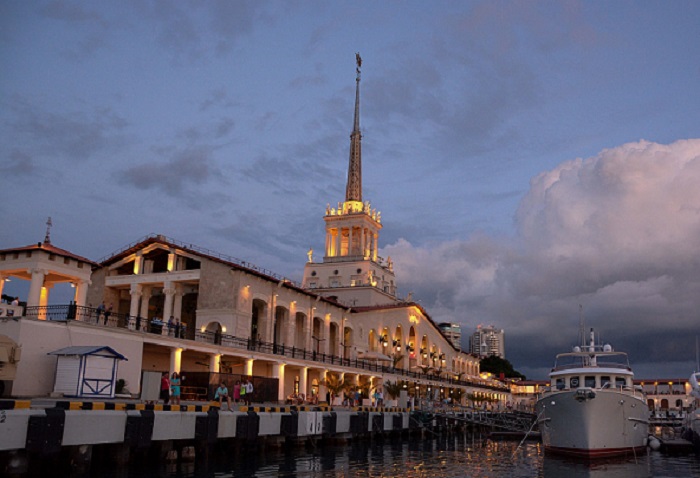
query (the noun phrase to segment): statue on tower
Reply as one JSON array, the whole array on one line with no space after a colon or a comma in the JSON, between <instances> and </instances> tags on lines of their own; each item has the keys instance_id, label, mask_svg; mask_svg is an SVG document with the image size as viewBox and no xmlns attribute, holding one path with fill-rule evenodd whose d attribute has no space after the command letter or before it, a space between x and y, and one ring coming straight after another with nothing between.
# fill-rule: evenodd
<instances>
[{"instance_id":1,"label":"statue on tower","mask_svg":"<svg viewBox=\"0 0 700 478\"><path fill-rule=\"evenodd\" d=\"M314 249L310 248L307 253L308 261L310 263L314 262L313 261L313 250Z\"/></svg>"}]
</instances>

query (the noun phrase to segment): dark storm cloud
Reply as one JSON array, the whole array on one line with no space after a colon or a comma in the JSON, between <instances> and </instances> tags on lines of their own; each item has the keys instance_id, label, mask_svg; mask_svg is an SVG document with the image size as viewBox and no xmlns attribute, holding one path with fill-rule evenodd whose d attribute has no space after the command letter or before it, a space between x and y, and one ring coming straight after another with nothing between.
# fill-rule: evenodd
<instances>
[{"instance_id":1,"label":"dark storm cloud","mask_svg":"<svg viewBox=\"0 0 700 478\"><path fill-rule=\"evenodd\" d=\"M218 170L213 160L211 147L200 147L188 149L175 153L168 159L164 161L150 162L130 167L119 173L118 177L123 184L131 185L142 190L159 190L170 196L179 197L187 195L191 186L202 186L218 175Z\"/></svg>"},{"instance_id":2,"label":"dark storm cloud","mask_svg":"<svg viewBox=\"0 0 700 478\"><path fill-rule=\"evenodd\" d=\"M517 212L519 235L508 243L482 235L429 248L415 247L403 239L383 249L381 254L393 256L402 291L414 290L414 297L422 297L434 317L462 323L468 332L479 324L493 324L506 330L509 359L543 373L554 354L567 349L577 341L579 303L583 305L586 324L597 328L610 343L629 352L649 371L655 362L663 362L668 351L659 345L659 337L693 337L700 332L696 313L700 308L700 259L697 254L700 243L700 140L687 140L664 145L642 141L608 149L591 158L568 161L535 177ZM691 351L676 350L675 360L692 360Z\"/></svg>"},{"instance_id":3,"label":"dark storm cloud","mask_svg":"<svg viewBox=\"0 0 700 478\"><path fill-rule=\"evenodd\" d=\"M106 150L115 150L123 145L125 140L121 133L129 123L110 108L106 107L95 107L90 110L56 113L42 109L26 100L14 97L9 103L11 114L7 124L17 138L21 138L24 144L31 145L32 152L44 155L60 156L71 161L81 161L89 159L98 152Z\"/></svg>"}]
</instances>

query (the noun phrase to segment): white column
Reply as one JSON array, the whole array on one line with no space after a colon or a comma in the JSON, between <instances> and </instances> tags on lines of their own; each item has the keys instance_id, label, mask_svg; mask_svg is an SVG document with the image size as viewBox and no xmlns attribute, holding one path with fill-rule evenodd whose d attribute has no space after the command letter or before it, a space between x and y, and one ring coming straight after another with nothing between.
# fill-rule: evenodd
<instances>
[{"instance_id":1,"label":"white column","mask_svg":"<svg viewBox=\"0 0 700 478\"><path fill-rule=\"evenodd\" d=\"M180 372L181 368L181 356L183 349L181 348L171 348L170 351L170 368L169 375L172 375L173 372Z\"/></svg>"},{"instance_id":2,"label":"white column","mask_svg":"<svg viewBox=\"0 0 700 478\"><path fill-rule=\"evenodd\" d=\"M278 378L278 396L277 400L284 400L286 396L285 391L285 364L274 363L272 367L272 378Z\"/></svg>"},{"instance_id":3,"label":"white column","mask_svg":"<svg viewBox=\"0 0 700 478\"><path fill-rule=\"evenodd\" d=\"M325 256L331 256L331 248L332 232L331 230L327 230L325 240Z\"/></svg>"},{"instance_id":4,"label":"white column","mask_svg":"<svg viewBox=\"0 0 700 478\"><path fill-rule=\"evenodd\" d=\"M136 317L139 313L140 299L142 295L142 286L138 284L131 284L130 291L131 298L129 315L132 317Z\"/></svg>"},{"instance_id":5,"label":"white column","mask_svg":"<svg viewBox=\"0 0 700 478\"><path fill-rule=\"evenodd\" d=\"M301 367L300 372L300 381L299 385L300 393L303 393L305 397L308 397L307 385L308 377L308 368L306 367Z\"/></svg>"},{"instance_id":6,"label":"white column","mask_svg":"<svg viewBox=\"0 0 700 478\"><path fill-rule=\"evenodd\" d=\"M353 228L351 225L348 229L348 255L351 256L353 255Z\"/></svg>"},{"instance_id":7,"label":"white column","mask_svg":"<svg viewBox=\"0 0 700 478\"><path fill-rule=\"evenodd\" d=\"M44 279L47 271L40 269L32 269L27 271L27 272L31 274L31 280L30 287L27 300L27 307L39 306L41 299L41 291L44 284Z\"/></svg>"},{"instance_id":8,"label":"white column","mask_svg":"<svg viewBox=\"0 0 700 478\"><path fill-rule=\"evenodd\" d=\"M163 293L165 294L164 302L163 321L165 324L173 314L173 302L175 291L173 283L168 281L164 283Z\"/></svg>"},{"instance_id":9,"label":"white column","mask_svg":"<svg viewBox=\"0 0 700 478\"><path fill-rule=\"evenodd\" d=\"M174 295L174 302L172 314L182 323L182 301L183 293L181 284L175 284L175 289L176 291Z\"/></svg>"},{"instance_id":10,"label":"white column","mask_svg":"<svg viewBox=\"0 0 700 478\"><path fill-rule=\"evenodd\" d=\"M326 340L322 342L321 351L322 353L329 354L330 350L330 320L324 317L322 322L324 331L323 336Z\"/></svg>"},{"instance_id":11,"label":"white column","mask_svg":"<svg viewBox=\"0 0 700 478\"><path fill-rule=\"evenodd\" d=\"M375 261L377 260L378 240L378 234L373 234L373 243L372 260Z\"/></svg>"},{"instance_id":12,"label":"white column","mask_svg":"<svg viewBox=\"0 0 700 478\"><path fill-rule=\"evenodd\" d=\"M148 319L148 315L149 303L151 295L152 289L150 286L142 286L142 294L141 301L140 316L144 319Z\"/></svg>"},{"instance_id":13,"label":"white column","mask_svg":"<svg viewBox=\"0 0 700 478\"><path fill-rule=\"evenodd\" d=\"M244 374L248 376L252 376L253 374L253 369L254 359L250 358L252 359L247 359L245 365L245 372Z\"/></svg>"},{"instance_id":14,"label":"white column","mask_svg":"<svg viewBox=\"0 0 700 478\"><path fill-rule=\"evenodd\" d=\"M339 228L338 227L333 235L333 256L339 256L340 254L339 250L340 251L339 247L340 247L339 241L339 237L341 236Z\"/></svg>"},{"instance_id":15,"label":"white column","mask_svg":"<svg viewBox=\"0 0 700 478\"><path fill-rule=\"evenodd\" d=\"M212 354L208 357L210 358L209 370L213 373L219 373L220 369L220 354Z\"/></svg>"},{"instance_id":16,"label":"white column","mask_svg":"<svg viewBox=\"0 0 700 478\"><path fill-rule=\"evenodd\" d=\"M85 306L87 297L88 287L92 282L88 280L80 280L76 282L75 287L74 301L77 306Z\"/></svg>"}]
</instances>

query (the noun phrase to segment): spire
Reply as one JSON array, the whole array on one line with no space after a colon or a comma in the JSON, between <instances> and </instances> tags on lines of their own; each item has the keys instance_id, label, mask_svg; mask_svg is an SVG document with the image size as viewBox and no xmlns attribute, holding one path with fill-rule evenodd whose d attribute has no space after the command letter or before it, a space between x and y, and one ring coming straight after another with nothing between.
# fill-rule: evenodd
<instances>
[{"instance_id":1,"label":"spire","mask_svg":"<svg viewBox=\"0 0 700 478\"><path fill-rule=\"evenodd\" d=\"M51 243L50 236L50 230L52 226L52 222L51 217L48 217L48 219L46 223L47 226L46 233L44 240L45 245L46 244L50 244Z\"/></svg>"},{"instance_id":2,"label":"spire","mask_svg":"<svg viewBox=\"0 0 700 478\"><path fill-rule=\"evenodd\" d=\"M361 147L361 135L359 123L360 88L361 70L362 60L359 53L356 53L356 93L353 130L350 136L351 140L349 161L348 176L346 191L346 201L353 201L362 202Z\"/></svg>"}]
</instances>

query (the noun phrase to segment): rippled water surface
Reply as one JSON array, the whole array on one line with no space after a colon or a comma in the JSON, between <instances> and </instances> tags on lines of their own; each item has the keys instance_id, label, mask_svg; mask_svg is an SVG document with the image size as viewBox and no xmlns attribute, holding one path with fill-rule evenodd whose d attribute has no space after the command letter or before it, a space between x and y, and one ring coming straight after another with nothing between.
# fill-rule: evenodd
<instances>
[{"instance_id":1,"label":"rippled water surface","mask_svg":"<svg viewBox=\"0 0 700 478\"><path fill-rule=\"evenodd\" d=\"M694 454L673 456L654 452L636 458L601 461L589 463L545 456L539 442L527 441L521 447L517 441L492 441L473 435L458 435L426 440L386 439L382 442L365 442L342 446L332 446L259 451L243 450L211 460L208 465L195 464L135 466L128 470L93 470L92 476L129 478L162 477L174 478L185 477L199 478L210 477L398 477L406 478L431 477L582 477L629 478L654 477L700 477L700 457Z\"/></svg>"}]
</instances>

